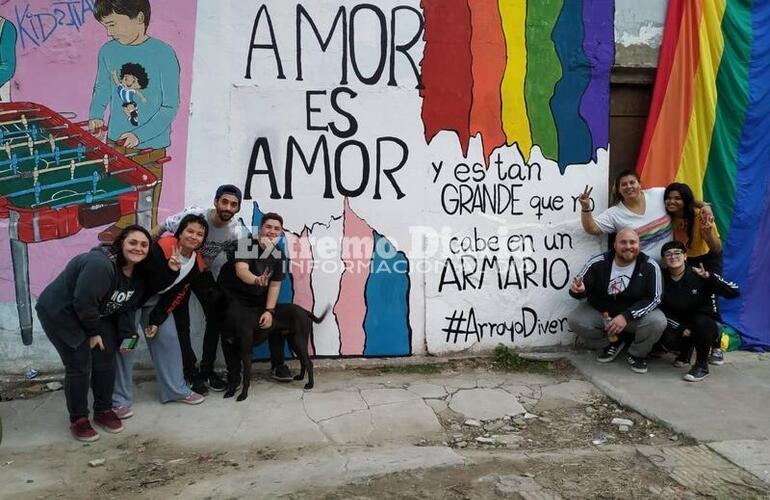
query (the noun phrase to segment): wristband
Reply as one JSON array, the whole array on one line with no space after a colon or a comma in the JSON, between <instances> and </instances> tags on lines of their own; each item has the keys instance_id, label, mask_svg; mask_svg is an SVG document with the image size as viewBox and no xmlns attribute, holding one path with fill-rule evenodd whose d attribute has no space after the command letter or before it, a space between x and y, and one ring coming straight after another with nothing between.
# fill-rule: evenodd
<instances>
[{"instance_id":1,"label":"wristband","mask_svg":"<svg viewBox=\"0 0 770 500\"><path fill-rule=\"evenodd\" d=\"M269 309L265 309L265 312L269 312L272 315L274 315L274 312L275 310L271 308Z\"/></svg>"},{"instance_id":2,"label":"wristband","mask_svg":"<svg viewBox=\"0 0 770 500\"><path fill-rule=\"evenodd\" d=\"M593 212L593 209L582 209L581 211L584 213L589 213Z\"/></svg>"}]
</instances>

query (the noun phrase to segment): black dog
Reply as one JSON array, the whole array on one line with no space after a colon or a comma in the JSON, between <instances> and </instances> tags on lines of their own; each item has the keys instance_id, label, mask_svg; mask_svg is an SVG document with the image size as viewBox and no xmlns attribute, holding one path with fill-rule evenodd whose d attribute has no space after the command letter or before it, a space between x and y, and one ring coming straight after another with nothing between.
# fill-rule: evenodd
<instances>
[{"instance_id":1,"label":"black dog","mask_svg":"<svg viewBox=\"0 0 770 500\"><path fill-rule=\"evenodd\" d=\"M304 389L312 389L314 385L313 365L308 354L308 343L313 323L319 324L330 310L329 306L321 316L317 317L303 308L294 304L277 304L275 311L273 324L270 329L263 329L256 325L251 326L237 325L233 328L228 328L229 337L225 335L223 347L226 351L225 355L228 367L228 384L224 397L232 397L237 389L238 379L237 374L242 371L242 389L236 401L242 401L247 399L251 376L252 351L253 347L267 340L271 334L278 333L286 336L290 347L301 363L301 371L293 380L304 380L306 370L308 374L308 381L305 385Z\"/></svg>"}]
</instances>

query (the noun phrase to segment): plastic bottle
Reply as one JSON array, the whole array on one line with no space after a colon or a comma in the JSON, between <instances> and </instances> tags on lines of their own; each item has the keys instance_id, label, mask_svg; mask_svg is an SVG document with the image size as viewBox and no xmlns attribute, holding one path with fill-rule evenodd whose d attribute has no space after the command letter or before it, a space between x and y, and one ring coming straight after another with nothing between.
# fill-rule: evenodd
<instances>
[{"instance_id":1,"label":"plastic bottle","mask_svg":"<svg viewBox=\"0 0 770 500\"><path fill-rule=\"evenodd\" d=\"M611 320L608 311L607 313L606 311L602 313L602 319L605 330L605 332ZM612 334L608 333L608 340L612 343L613 343L618 341L618 337L616 334Z\"/></svg>"}]
</instances>

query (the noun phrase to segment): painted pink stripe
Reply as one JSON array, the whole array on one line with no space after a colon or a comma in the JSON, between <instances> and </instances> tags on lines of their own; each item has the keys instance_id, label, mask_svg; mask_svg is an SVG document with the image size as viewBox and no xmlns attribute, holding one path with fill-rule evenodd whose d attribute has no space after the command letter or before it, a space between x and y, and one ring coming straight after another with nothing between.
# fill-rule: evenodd
<instances>
[{"instance_id":1,"label":"painted pink stripe","mask_svg":"<svg viewBox=\"0 0 770 500\"><path fill-rule=\"evenodd\" d=\"M346 198L345 203L343 223L343 234L341 258L345 266L341 279L339 296L334 308L334 313L337 318L340 332L340 355L363 355L365 343L364 319L366 314L365 287L369 275L373 250L373 231L364 220L354 213Z\"/></svg>"},{"instance_id":2,"label":"painted pink stripe","mask_svg":"<svg viewBox=\"0 0 770 500\"><path fill-rule=\"evenodd\" d=\"M308 238L308 231L305 227L299 237L293 233L286 232L285 235L290 261L290 272L292 276L293 284L293 302L309 311L313 311L314 303L314 296L312 288L312 250L310 242ZM308 338L309 354L315 355L312 338Z\"/></svg>"}]
</instances>

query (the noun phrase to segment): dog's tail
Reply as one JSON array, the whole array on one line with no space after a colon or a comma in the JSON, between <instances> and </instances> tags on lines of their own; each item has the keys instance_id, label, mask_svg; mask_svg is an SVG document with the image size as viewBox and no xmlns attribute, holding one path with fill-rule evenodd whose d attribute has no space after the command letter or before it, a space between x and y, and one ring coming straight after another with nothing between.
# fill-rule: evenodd
<instances>
[{"instance_id":1,"label":"dog's tail","mask_svg":"<svg viewBox=\"0 0 770 500\"><path fill-rule=\"evenodd\" d=\"M322 314L318 317L315 316L312 312L308 312L308 314L310 318L314 323L318 324L322 322L325 318L329 312L331 308L331 306L327 306L327 307Z\"/></svg>"}]
</instances>

